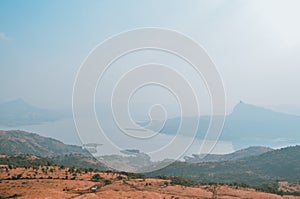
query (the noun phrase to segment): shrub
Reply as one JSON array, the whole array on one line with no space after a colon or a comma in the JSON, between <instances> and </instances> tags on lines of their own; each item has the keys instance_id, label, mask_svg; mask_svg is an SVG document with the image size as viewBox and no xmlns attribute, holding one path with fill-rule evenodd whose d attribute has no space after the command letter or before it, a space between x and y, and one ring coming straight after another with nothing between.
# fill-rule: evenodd
<instances>
[{"instance_id":1,"label":"shrub","mask_svg":"<svg viewBox=\"0 0 300 199\"><path fill-rule=\"evenodd\" d=\"M96 175L93 175L91 180L94 181L99 181L103 179L99 174L94 174Z\"/></svg>"},{"instance_id":2,"label":"shrub","mask_svg":"<svg viewBox=\"0 0 300 199\"><path fill-rule=\"evenodd\" d=\"M112 184L112 181L107 179L105 180L104 181L104 185L107 185Z\"/></svg>"}]
</instances>

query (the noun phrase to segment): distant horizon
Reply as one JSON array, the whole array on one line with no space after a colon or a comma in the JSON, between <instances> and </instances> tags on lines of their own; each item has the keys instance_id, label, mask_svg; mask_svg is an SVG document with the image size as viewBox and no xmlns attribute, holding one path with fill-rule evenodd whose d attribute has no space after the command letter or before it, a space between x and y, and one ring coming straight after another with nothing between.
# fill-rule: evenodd
<instances>
[{"instance_id":1,"label":"distant horizon","mask_svg":"<svg viewBox=\"0 0 300 199\"><path fill-rule=\"evenodd\" d=\"M291 147L295 147L300 146L300 142L299 144L292 144L284 146L274 147L272 147L264 145L254 145L248 146L244 148L238 149L234 149L233 151L229 152L225 152L209 153L206 154L225 155L231 154L236 152L246 150L244 149L258 148L262 147L263 148L268 148L274 150L279 150L285 148ZM71 145L79 146L85 148L85 145L94 144L99 145L101 148L102 144L96 143L78 144L79 145L75 144L66 143L54 137L42 135L38 133L20 129L0 129L0 131L11 132L9 131L13 132L17 131L18 132L23 132L31 134L35 134L39 136L47 138L51 138L61 142L64 144L73 146ZM129 148L127 149L123 149L126 150L138 150L140 149ZM141 151L139 152L143 152L145 151ZM198 155L197 154L194 154L194 155ZM198 154L199 155L201 155L202 154ZM205 154L207 153L202 153Z\"/></svg>"},{"instance_id":2,"label":"distant horizon","mask_svg":"<svg viewBox=\"0 0 300 199\"><path fill-rule=\"evenodd\" d=\"M287 114L291 115L300 116L300 106L299 109L299 113L297 112L289 111L288 109L284 111L282 108L279 108L275 106L266 106L254 104L241 100L235 104L229 112L229 110L225 110L227 111L226 115L229 115L235 110L233 109L241 103L253 106L262 108L276 112ZM28 104L38 108L51 110L62 111L72 112L72 109L63 109L57 108L55 109L47 107L38 106L29 102L21 97L17 97L9 100L0 101L0 104L11 103L9 102L17 101L21 100ZM168 118L180 117L180 115L175 115ZM199 116L209 116L211 115L207 113ZM196 117L194 116L186 116L189 117ZM295 110L297 111L297 107ZM292 106L294 105L289 105Z\"/></svg>"},{"instance_id":3,"label":"distant horizon","mask_svg":"<svg viewBox=\"0 0 300 199\"><path fill-rule=\"evenodd\" d=\"M297 121L300 121L300 116L288 114L280 112L276 112L270 109L249 104L243 102L237 104L238 110L226 116L223 132L221 136L220 142L222 146L220 150L230 151L232 147L236 150L242 148L246 145L258 145L265 144L265 146L276 148L299 143L296 135ZM48 121L46 116L46 122L41 122L33 120L35 122L20 120L18 124L18 119L15 121L17 125L8 126L0 125L0 128L6 130L19 128L18 129L32 132L56 138L70 144L84 144L94 139L90 139L87 132L97 132L97 129L91 128L87 130L85 137L82 141L80 138L74 123L73 117L70 113L68 116ZM141 120L135 120L138 125L145 128L161 134L161 140L156 140L157 144L164 142L164 140L170 139L177 132L180 116L166 118L164 126L164 130L160 131L155 130L161 128L161 120L153 120L151 126L142 123L151 121L147 119ZM207 129L211 115L201 115L199 123L200 127L196 140L200 140L204 138L201 136ZM102 127L111 132L111 136L118 135L120 133L111 119L106 118L102 118ZM184 131L190 131L189 123L193 121L195 117L181 117L186 123L186 125L182 127ZM253 136L255 137L260 135L262 136L261 142L253 140ZM239 134L248 137L249 140L245 142ZM132 140L132 145L137 145L136 140ZM19 98L15 102L23 102L23 100ZM267 136L269 139L263 141L263 137ZM87 121L89 123L89 118L81 118ZM125 126L126 130L131 131L129 127ZM261 121L262 124L257 123L256 120ZM286 129L286 133L282 134L279 132L284 132ZM254 131L257 135L252 136ZM22 108L18 103L17 107ZM290 122L286 123L287 118ZM260 132L265 132L262 134L258 133ZM275 119L273 122L271 118ZM9 108L14 109L11 106Z\"/></svg>"}]
</instances>

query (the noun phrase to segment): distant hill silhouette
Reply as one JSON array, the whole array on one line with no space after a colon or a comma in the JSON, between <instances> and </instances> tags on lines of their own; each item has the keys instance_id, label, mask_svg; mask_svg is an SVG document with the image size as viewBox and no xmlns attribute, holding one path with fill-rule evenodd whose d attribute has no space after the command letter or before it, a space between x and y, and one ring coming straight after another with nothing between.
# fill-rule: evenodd
<instances>
[{"instance_id":1,"label":"distant hill silhouette","mask_svg":"<svg viewBox=\"0 0 300 199\"><path fill-rule=\"evenodd\" d=\"M245 148L246 145L267 145L276 147L276 145L283 145L300 144L300 134L298 133L300 128L300 116L292 115L284 113L276 112L271 110L256 106L243 103L239 103L234 109L232 113L226 118L227 122L225 124L223 132L220 139L233 141L236 148Z\"/></svg>"},{"instance_id":2,"label":"distant hill silhouette","mask_svg":"<svg viewBox=\"0 0 300 199\"><path fill-rule=\"evenodd\" d=\"M41 123L53 121L61 119L67 115L61 112L44 109L33 106L24 101L24 100L20 98L15 100L14 100L0 104L0 125L9 126L17 126L24 125L39 124Z\"/></svg>"},{"instance_id":3,"label":"distant hill silhouette","mask_svg":"<svg viewBox=\"0 0 300 199\"><path fill-rule=\"evenodd\" d=\"M299 132L300 126L300 116L277 112L271 110L241 102L242 103L237 104L230 115L226 116L224 127L221 136L219 140L232 142L236 150L253 146L261 146L278 147L282 146L300 144L300 136ZM204 138L208 128L210 120L210 116L201 116L200 118L184 117L185 123L186 125L181 127L185 131L191 131L189 123L195 121L195 119L199 119L199 127L197 133L197 138L202 139ZM180 125L181 117L168 119L160 132L166 134L176 134L177 131ZM155 131L160 125L161 121L155 121L152 126L147 127L147 122L141 123L139 124Z\"/></svg>"}]
</instances>

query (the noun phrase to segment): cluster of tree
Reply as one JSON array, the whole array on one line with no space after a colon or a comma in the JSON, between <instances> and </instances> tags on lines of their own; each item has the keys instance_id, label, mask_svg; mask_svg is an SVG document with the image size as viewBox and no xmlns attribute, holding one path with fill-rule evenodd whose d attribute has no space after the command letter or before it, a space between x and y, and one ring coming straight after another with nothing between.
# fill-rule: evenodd
<instances>
[{"instance_id":1,"label":"cluster of tree","mask_svg":"<svg viewBox=\"0 0 300 199\"><path fill-rule=\"evenodd\" d=\"M28 168L34 166L42 166L40 165L47 166L52 166L56 164L52 161L46 158L41 157L33 158L35 159L29 158L32 156L30 155L23 154L21 155L16 155L8 156L0 158L0 164L4 165L8 165L12 166Z\"/></svg>"},{"instance_id":2,"label":"cluster of tree","mask_svg":"<svg viewBox=\"0 0 300 199\"><path fill-rule=\"evenodd\" d=\"M96 174L92 176L91 180L94 182L103 182L105 187L106 184L107 185L111 184L113 182L111 180L102 178L100 175L101 174Z\"/></svg>"},{"instance_id":3,"label":"cluster of tree","mask_svg":"<svg viewBox=\"0 0 300 199\"><path fill-rule=\"evenodd\" d=\"M165 180L169 180L171 181L170 184L173 185L192 186L195 186L200 184L196 182L185 178L174 176L167 176L163 175L159 175L154 178L156 178ZM167 185L166 183L165 185Z\"/></svg>"},{"instance_id":4,"label":"cluster of tree","mask_svg":"<svg viewBox=\"0 0 300 199\"><path fill-rule=\"evenodd\" d=\"M69 167L77 168L81 168L88 172L97 171L102 171L107 170L106 167L101 164L96 164L96 162L90 163L91 157L87 157L82 155L76 154L72 154L61 156L54 157L50 158L48 157L34 156L27 154L21 154L19 155L9 155L0 158L0 164L5 165L9 165L9 167L21 167L26 168L44 166L60 166L60 168Z\"/></svg>"},{"instance_id":5,"label":"cluster of tree","mask_svg":"<svg viewBox=\"0 0 300 199\"><path fill-rule=\"evenodd\" d=\"M268 193L272 193L283 196L284 195L291 195L300 196L300 192L286 192L282 190L279 190L278 181L273 181L275 182L265 183L258 186L254 187L257 191L267 192Z\"/></svg>"},{"instance_id":6,"label":"cluster of tree","mask_svg":"<svg viewBox=\"0 0 300 199\"><path fill-rule=\"evenodd\" d=\"M128 179L143 179L147 178L144 174L136 173L122 171L120 172L114 172L114 173L123 175L127 176Z\"/></svg>"}]
</instances>

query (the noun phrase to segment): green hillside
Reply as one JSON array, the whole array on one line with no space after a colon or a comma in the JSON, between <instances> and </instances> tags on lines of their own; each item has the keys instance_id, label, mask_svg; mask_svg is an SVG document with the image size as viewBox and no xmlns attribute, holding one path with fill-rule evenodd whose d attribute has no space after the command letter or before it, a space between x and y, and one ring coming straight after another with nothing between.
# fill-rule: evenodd
<instances>
[{"instance_id":1,"label":"green hillside","mask_svg":"<svg viewBox=\"0 0 300 199\"><path fill-rule=\"evenodd\" d=\"M242 149L229 154L221 154L223 155L215 154L209 154L199 155L193 154L193 156L192 157L186 156L184 158L186 162L191 163L210 162L216 162L233 160L237 160L253 156L257 156L262 154L273 150L272 148L259 146L253 146L245 149Z\"/></svg>"},{"instance_id":2,"label":"green hillside","mask_svg":"<svg viewBox=\"0 0 300 199\"><path fill-rule=\"evenodd\" d=\"M252 185L256 185L277 180L286 180L292 182L300 181L300 146L294 146L268 152L260 155L234 161L210 162L196 163L176 162L163 169L146 174L149 176L166 175L183 177L203 183L213 182L224 183L244 183Z\"/></svg>"},{"instance_id":3,"label":"green hillside","mask_svg":"<svg viewBox=\"0 0 300 199\"><path fill-rule=\"evenodd\" d=\"M55 139L51 138L43 137L37 134L17 130L1 131L0 129L0 154L14 155L17 154L28 154L41 156L45 157L63 155L73 153L83 154L86 155L91 155L87 151L82 149L82 147L73 145L67 145Z\"/></svg>"},{"instance_id":4,"label":"green hillside","mask_svg":"<svg viewBox=\"0 0 300 199\"><path fill-rule=\"evenodd\" d=\"M68 167L72 167L88 169L94 169L102 171L110 169L92 157L80 155L81 154L73 154L54 157L49 158L39 156L22 154L17 154L19 155L0 155L0 165L8 165L16 167L22 167L43 166L53 166L55 165Z\"/></svg>"}]
</instances>

